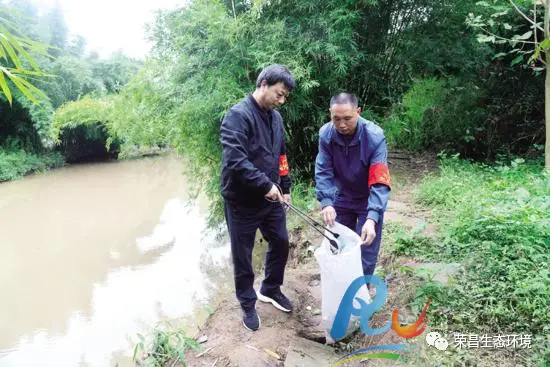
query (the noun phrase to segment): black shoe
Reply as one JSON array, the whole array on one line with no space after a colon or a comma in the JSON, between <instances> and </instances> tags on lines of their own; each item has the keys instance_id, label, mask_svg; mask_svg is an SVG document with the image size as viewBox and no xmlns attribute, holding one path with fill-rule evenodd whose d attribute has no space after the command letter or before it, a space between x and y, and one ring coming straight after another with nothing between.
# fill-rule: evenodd
<instances>
[{"instance_id":1,"label":"black shoe","mask_svg":"<svg viewBox=\"0 0 550 367\"><path fill-rule=\"evenodd\" d=\"M272 304L281 311L288 312L292 311L293 306L290 300L279 290L266 293L258 292L258 299L263 302L267 302Z\"/></svg>"},{"instance_id":2,"label":"black shoe","mask_svg":"<svg viewBox=\"0 0 550 367\"><path fill-rule=\"evenodd\" d=\"M261 323L260 320L259 316L255 308L250 308L252 309L243 310L243 324L245 328L251 331L255 331L259 329Z\"/></svg>"}]
</instances>

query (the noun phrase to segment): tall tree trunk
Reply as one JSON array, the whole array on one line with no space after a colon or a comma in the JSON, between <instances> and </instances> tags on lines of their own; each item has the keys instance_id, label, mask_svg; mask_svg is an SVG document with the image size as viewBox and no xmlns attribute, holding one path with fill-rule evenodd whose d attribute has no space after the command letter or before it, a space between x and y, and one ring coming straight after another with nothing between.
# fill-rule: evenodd
<instances>
[{"instance_id":1,"label":"tall tree trunk","mask_svg":"<svg viewBox=\"0 0 550 367\"><path fill-rule=\"evenodd\" d=\"M550 71L546 69L545 84L545 126L546 132L545 153L545 169L550 171ZM550 51L546 51L546 59L550 60L549 55L550 57Z\"/></svg>"},{"instance_id":2,"label":"tall tree trunk","mask_svg":"<svg viewBox=\"0 0 550 367\"><path fill-rule=\"evenodd\" d=\"M548 70L548 64L545 73L546 71L545 84L545 128L546 132L545 153L545 169L550 171L550 74ZM550 39L550 0L545 0L544 3L545 8L544 15L544 40ZM547 63L550 62L550 50L548 48L545 54Z\"/></svg>"}]
</instances>

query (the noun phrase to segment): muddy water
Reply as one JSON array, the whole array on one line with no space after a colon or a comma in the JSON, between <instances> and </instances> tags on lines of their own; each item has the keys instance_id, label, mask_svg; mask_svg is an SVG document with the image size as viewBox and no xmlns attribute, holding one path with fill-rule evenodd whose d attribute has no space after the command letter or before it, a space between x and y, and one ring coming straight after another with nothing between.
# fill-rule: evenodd
<instances>
[{"instance_id":1,"label":"muddy water","mask_svg":"<svg viewBox=\"0 0 550 367\"><path fill-rule=\"evenodd\" d=\"M221 287L231 288L228 267L229 248L226 241L216 240L213 233L205 230L205 206L190 203L187 196L188 188L182 175L182 160L172 156L163 156L130 161L71 166L14 182L0 184L0 366L131 366L131 349L138 333L147 334L156 323L166 320L192 330L197 317Z\"/></svg>"}]
</instances>

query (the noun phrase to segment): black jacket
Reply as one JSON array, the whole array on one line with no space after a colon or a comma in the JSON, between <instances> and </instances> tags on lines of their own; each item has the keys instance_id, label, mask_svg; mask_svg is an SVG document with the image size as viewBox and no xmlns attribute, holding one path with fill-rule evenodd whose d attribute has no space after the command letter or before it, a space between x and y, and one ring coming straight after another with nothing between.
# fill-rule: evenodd
<instances>
[{"instance_id":1,"label":"black jacket","mask_svg":"<svg viewBox=\"0 0 550 367\"><path fill-rule=\"evenodd\" d=\"M264 195L268 193L274 183L280 184L283 193L289 193L291 184L286 157L283 120L279 112L275 110L268 111L261 108L250 94L239 103L232 107L225 115L220 128L220 139L222 146L221 193L225 200L233 203L250 206L256 206L265 203Z\"/></svg>"}]
</instances>

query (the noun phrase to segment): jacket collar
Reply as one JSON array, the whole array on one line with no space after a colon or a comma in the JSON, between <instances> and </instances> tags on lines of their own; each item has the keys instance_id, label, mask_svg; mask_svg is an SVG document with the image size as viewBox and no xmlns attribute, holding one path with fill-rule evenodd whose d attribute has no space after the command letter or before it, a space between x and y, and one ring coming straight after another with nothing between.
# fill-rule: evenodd
<instances>
[{"instance_id":1,"label":"jacket collar","mask_svg":"<svg viewBox=\"0 0 550 367\"><path fill-rule=\"evenodd\" d=\"M248 98L248 101L254 108L256 110L266 119L271 115L272 111L270 110L265 109L261 107L260 106L252 95L253 94L249 94L247 100Z\"/></svg>"}]
</instances>

